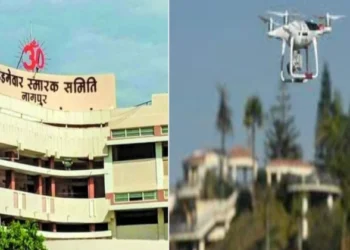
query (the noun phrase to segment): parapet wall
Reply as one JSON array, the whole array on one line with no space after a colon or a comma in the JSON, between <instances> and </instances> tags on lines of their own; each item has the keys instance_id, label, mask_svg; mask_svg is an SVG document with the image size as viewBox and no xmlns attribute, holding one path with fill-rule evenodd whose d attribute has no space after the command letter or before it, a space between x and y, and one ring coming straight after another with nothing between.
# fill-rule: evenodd
<instances>
[{"instance_id":1,"label":"parapet wall","mask_svg":"<svg viewBox=\"0 0 350 250\"><path fill-rule=\"evenodd\" d=\"M114 74L92 75L82 75L78 76L45 74L20 70L6 66L0 64L0 94L40 105L51 109L69 111L81 111L96 110L111 109L116 107L116 82Z\"/></svg>"}]
</instances>

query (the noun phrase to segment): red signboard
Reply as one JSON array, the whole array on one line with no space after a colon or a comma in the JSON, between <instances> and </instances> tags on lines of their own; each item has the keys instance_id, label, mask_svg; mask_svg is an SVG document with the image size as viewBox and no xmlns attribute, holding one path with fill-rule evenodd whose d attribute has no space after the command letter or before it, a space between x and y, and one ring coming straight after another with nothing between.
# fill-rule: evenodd
<instances>
[{"instance_id":1,"label":"red signboard","mask_svg":"<svg viewBox=\"0 0 350 250\"><path fill-rule=\"evenodd\" d=\"M37 41L33 39L32 41L24 45L22 52L24 54L28 55L28 57L29 61L22 61L23 66L26 70L31 71L42 69L44 68L45 64L45 56L43 50Z\"/></svg>"}]
</instances>

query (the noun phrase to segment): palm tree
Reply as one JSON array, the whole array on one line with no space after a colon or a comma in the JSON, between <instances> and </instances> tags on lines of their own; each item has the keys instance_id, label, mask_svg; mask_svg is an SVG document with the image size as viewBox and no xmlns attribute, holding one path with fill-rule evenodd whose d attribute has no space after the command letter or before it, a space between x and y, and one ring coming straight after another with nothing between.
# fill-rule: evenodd
<instances>
[{"instance_id":1,"label":"palm tree","mask_svg":"<svg viewBox=\"0 0 350 250\"><path fill-rule=\"evenodd\" d=\"M226 155L226 149L225 145L226 137L228 134L233 133L233 127L231 118L232 114L232 112L228 104L228 95L226 86L218 83L217 87L219 94L219 106L217 114L216 123L217 130L220 132L221 138L221 143L220 168L220 172L219 176L220 180L220 198L223 199L224 197L223 191L224 193L223 186L223 170L224 158Z\"/></svg>"},{"instance_id":2,"label":"palm tree","mask_svg":"<svg viewBox=\"0 0 350 250\"><path fill-rule=\"evenodd\" d=\"M252 138L251 146L253 161L257 160L256 159L255 151L256 129L258 128L262 128L263 124L263 110L261 102L258 96L250 96L245 104L244 125L249 130L251 130L251 140Z\"/></svg>"}]
</instances>

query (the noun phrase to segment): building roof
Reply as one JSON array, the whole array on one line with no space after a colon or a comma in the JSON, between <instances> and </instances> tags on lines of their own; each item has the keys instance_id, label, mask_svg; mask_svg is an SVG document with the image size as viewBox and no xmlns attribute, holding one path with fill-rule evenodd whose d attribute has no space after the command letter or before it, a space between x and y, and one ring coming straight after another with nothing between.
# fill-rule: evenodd
<instances>
[{"instance_id":1,"label":"building roof","mask_svg":"<svg viewBox=\"0 0 350 250\"><path fill-rule=\"evenodd\" d=\"M183 160L184 164L193 166L197 166L203 164L207 155L210 154L217 154L217 155L221 154L221 150L219 149L211 148L213 149L203 149L192 151L194 152ZM228 152L228 157L233 158L248 158L252 157L252 155L251 150L242 146L233 146Z\"/></svg>"},{"instance_id":2,"label":"building roof","mask_svg":"<svg viewBox=\"0 0 350 250\"><path fill-rule=\"evenodd\" d=\"M235 146L228 152L228 156L231 158L250 158L252 157L252 153L251 150L245 147L239 146Z\"/></svg>"},{"instance_id":3,"label":"building roof","mask_svg":"<svg viewBox=\"0 0 350 250\"><path fill-rule=\"evenodd\" d=\"M269 162L267 167L279 167L283 166L296 167L303 167L311 168L315 167L311 164L307 162L297 159L276 159Z\"/></svg>"}]
</instances>

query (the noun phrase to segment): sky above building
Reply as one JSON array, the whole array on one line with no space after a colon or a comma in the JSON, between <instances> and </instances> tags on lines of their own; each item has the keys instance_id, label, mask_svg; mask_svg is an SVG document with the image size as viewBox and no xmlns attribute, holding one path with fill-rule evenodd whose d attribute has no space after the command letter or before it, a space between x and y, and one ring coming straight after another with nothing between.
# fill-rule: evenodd
<instances>
[{"instance_id":1,"label":"sky above building","mask_svg":"<svg viewBox=\"0 0 350 250\"><path fill-rule=\"evenodd\" d=\"M334 87L341 91L345 106L347 107L350 87L348 76L348 46L350 38L348 30L350 18L350 3L344 0L336 1L322 0L316 1L294 0L239 1L225 0L218 1L202 0L178 0L170 2L170 145L170 172L172 185L182 176L182 160L195 149L218 147L220 143L219 135L215 128L216 111L218 106L218 96L215 86L218 82L227 83L230 97L230 105L233 111L234 135L228 138L227 146L240 145L246 145L246 131L243 125L243 117L244 107L247 97L254 94L259 95L266 112L276 101L276 95L278 91L281 45L280 41L269 39L266 35L266 26L258 19L258 15L263 14L268 10L282 11L286 9L300 12L309 16L329 13L349 15L349 17L333 23L333 32L329 35L319 39L319 44L320 71L325 60L329 63L331 76ZM299 141L302 145L306 160L312 160L314 153L314 133L317 104L320 93L320 77L306 84L289 86L292 108L291 113L295 115L296 124L301 134ZM264 131L258 131L257 140L257 153L260 160L264 157L264 150L263 143L265 136Z\"/></svg>"},{"instance_id":2,"label":"sky above building","mask_svg":"<svg viewBox=\"0 0 350 250\"><path fill-rule=\"evenodd\" d=\"M1 25L0 34L0 53L1 63L16 68L21 50L20 41L28 40L32 25L32 36L40 42L44 42L45 53L49 59L45 72L56 74L85 74L114 73L117 79L117 104L121 107L138 104L150 100L153 93L168 92L168 2L163 0L129 0L125 1L105 0L98 1L91 0L0 0L0 21Z\"/></svg>"}]
</instances>

